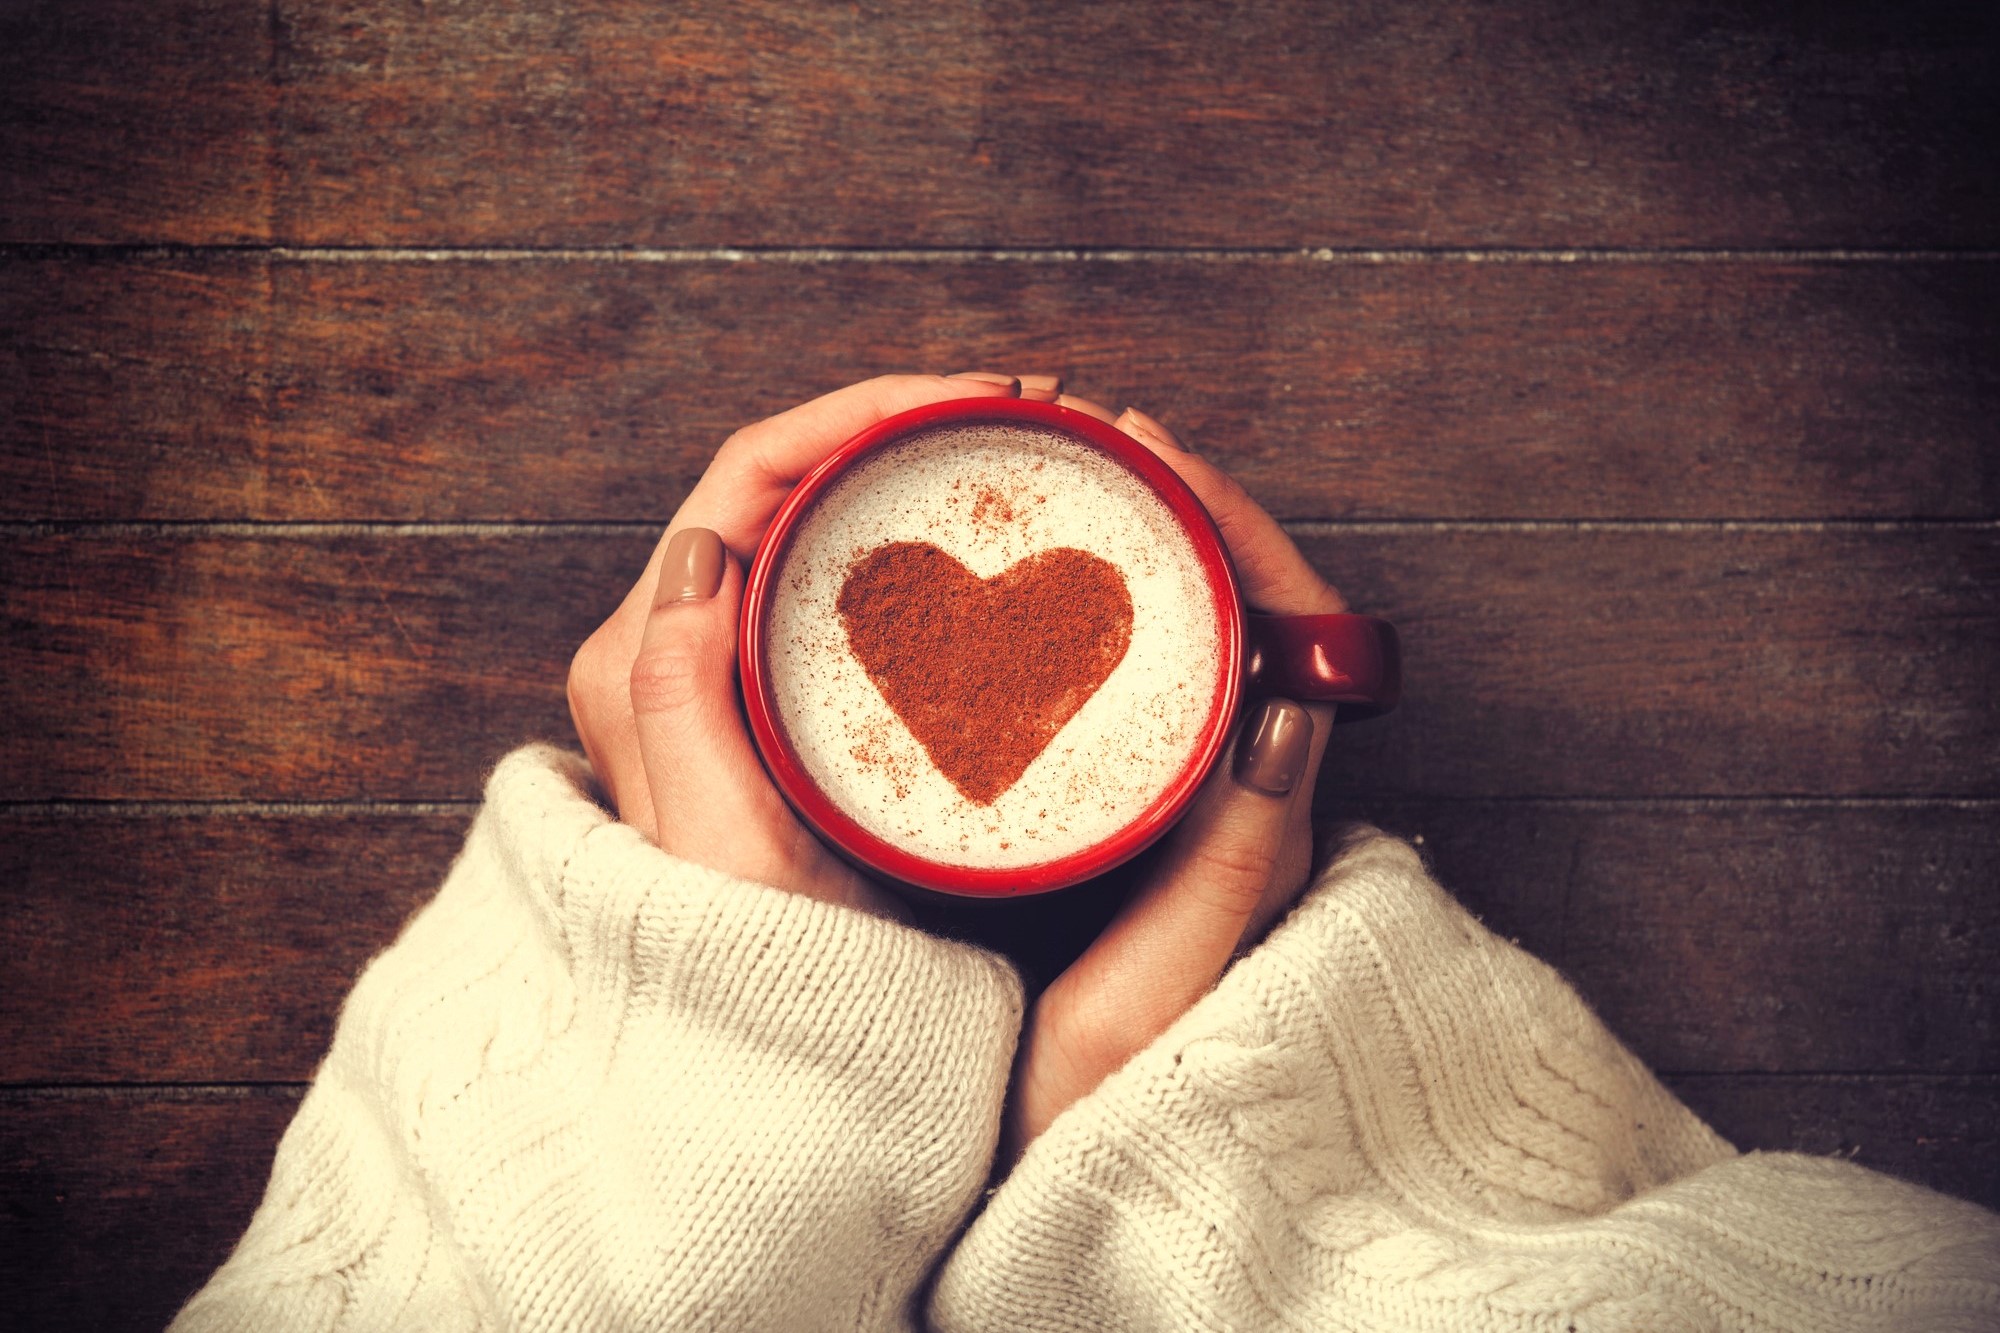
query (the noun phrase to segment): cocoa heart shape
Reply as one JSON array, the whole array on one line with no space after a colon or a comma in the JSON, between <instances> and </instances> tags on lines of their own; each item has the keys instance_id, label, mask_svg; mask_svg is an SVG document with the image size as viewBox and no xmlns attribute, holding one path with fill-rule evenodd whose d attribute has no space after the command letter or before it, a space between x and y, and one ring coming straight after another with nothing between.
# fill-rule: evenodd
<instances>
[{"instance_id":1,"label":"cocoa heart shape","mask_svg":"<svg viewBox=\"0 0 2000 1333\"><path fill-rule=\"evenodd\" d=\"M837 601L853 652L881 694L953 786L976 805L990 805L1013 784L1121 662L1131 641L1132 601L1121 571L1100 557L1071 547L1052 548L1028 557L991 579L980 579L953 557L928 542L894 542L870 551L851 566Z\"/></svg>"}]
</instances>

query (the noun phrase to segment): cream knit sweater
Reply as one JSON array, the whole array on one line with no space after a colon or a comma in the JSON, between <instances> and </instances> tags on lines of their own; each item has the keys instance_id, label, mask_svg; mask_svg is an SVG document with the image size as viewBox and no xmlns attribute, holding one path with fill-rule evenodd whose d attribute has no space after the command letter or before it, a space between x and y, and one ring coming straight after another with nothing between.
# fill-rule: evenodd
<instances>
[{"instance_id":1,"label":"cream knit sweater","mask_svg":"<svg viewBox=\"0 0 2000 1333\"><path fill-rule=\"evenodd\" d=\"M2000 1329L2000 1219L1978 1208L1840 1162L1778 1154L1738 1155L1668 1094L1548 968L1492 936L1437 888L1407 845L1360 831L1292 916L1164 1036L1061 1117L982 1201L1023 1001L1011 969L982 951L674 861L591 803L581 760L538 746L504 760L444 890L366 970L344 1008L331 1051L279 1148L267 1196L233 1255L178 1316L177 1330L1068 1329Z\"/></svg>"}]
</instances>

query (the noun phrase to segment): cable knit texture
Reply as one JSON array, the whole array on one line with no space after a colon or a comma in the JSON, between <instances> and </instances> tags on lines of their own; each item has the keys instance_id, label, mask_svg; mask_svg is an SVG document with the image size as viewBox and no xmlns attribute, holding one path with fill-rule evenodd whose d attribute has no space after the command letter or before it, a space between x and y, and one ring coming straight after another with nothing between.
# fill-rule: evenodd
<instances>
[{"instance_id":1,"label":"cable knit texture","mask_svg":"<svg viewBox=\"0 0 2000 1333\"><path fill-rule=\"evenodd\" d=\"M1022 1006L1017 978L999 959L875 918L708 871L670 858L590 802L582 761L544 747L506 759L488 782L487 801L441 893L368 968L345 1005L331 1051L281 1145L265 1200L231 1258L178 1317L177 1330L790 1329L903 1327L913 1322L913 1292L984 1186Z\"/></svg>"},{"instance_id":2,"label":"cable knit texture","mask_svg":"<svg viewBox=\"0 0 2000 1333\"><path fill-rule=\"evenodd\" d=\"M900 926L732 879L669 858L590 803L582 761L541 746L507 759L443 892L367 970L345 1007L331 1052L279 1150L267 1197L233 1256L179 1316L179 1330L910 1328L920 1286L936 1270L927 1319L941 1330L1275 1329L1388 1330L2000 1329L2000 1219L1975 1207L1839 1162L1777 1154L1738 1155L1669 1095L1549 969L1491 935L1437 888L1406 844L1360 829L1293 915L1164 1036L1054 1122L947 1255L987 1173L1021 1008L1017 981L998 959Z\"/></svg>"},{"instance_id":3,"label":"cable knit texture","mask_svg":"<svg viewBox=\"0 0 2000 1333\"><path fill-rule=\"evenodd\" d=\"M1038 1138L947 1261L929 1309L940 1330L1254 1329L1401 1330L1993 1329L2000 1326L2000 1220L1981 1209L1844 1163L1779 1153L1740 1156L1667 1093L1549 968L1489 933L1431 881L1412 848L1372 830L1356 830L1313 894L1179 1023Z\"/></svg>"}]
</instances>

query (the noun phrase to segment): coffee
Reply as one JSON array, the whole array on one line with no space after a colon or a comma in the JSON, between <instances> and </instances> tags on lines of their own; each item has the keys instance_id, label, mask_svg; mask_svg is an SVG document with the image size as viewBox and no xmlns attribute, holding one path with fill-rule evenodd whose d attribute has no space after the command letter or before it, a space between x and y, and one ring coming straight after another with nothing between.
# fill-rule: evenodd
<instances>
[{"instance_id":1,"label":"coffee","mask_svg":"<svg viewBox=\"0 0 2000 1333\"><path fill-rule=\"evenodd\" d=\"M779 724L813 783L862 828L907 853L946 865L1003 868L1041 864L1092 847L1129 826L1181 776L1210 722L1222 673L1223 620L1194 543L1152 488L1116 460L1057 431L1030 423L941 425L894 440L855 463L811 504L776 572L766 621L767 667Z\"/></svg>"}]
</instances>

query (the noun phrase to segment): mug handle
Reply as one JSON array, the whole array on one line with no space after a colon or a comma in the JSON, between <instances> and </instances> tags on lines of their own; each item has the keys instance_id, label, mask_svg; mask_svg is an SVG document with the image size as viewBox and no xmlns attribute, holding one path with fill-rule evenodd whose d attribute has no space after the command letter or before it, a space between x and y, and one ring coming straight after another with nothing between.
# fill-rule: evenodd
<instances>
[{"instance_id":1,"label":"mug handle","mask_svg":"<svg viewBox=\"0 0 2000 1333\"><path fill-rule=\"evenodd\" d=\"M1253 696L1279 695L1304 702L1336 702L1336 722L1356 721L1389 712L1399 702L1401 689L1401 655L1398 633L1388 620L1359 614L1271 615L1246 614L1247 643L1246 694Z\"/></svg>"}]
</instances>

